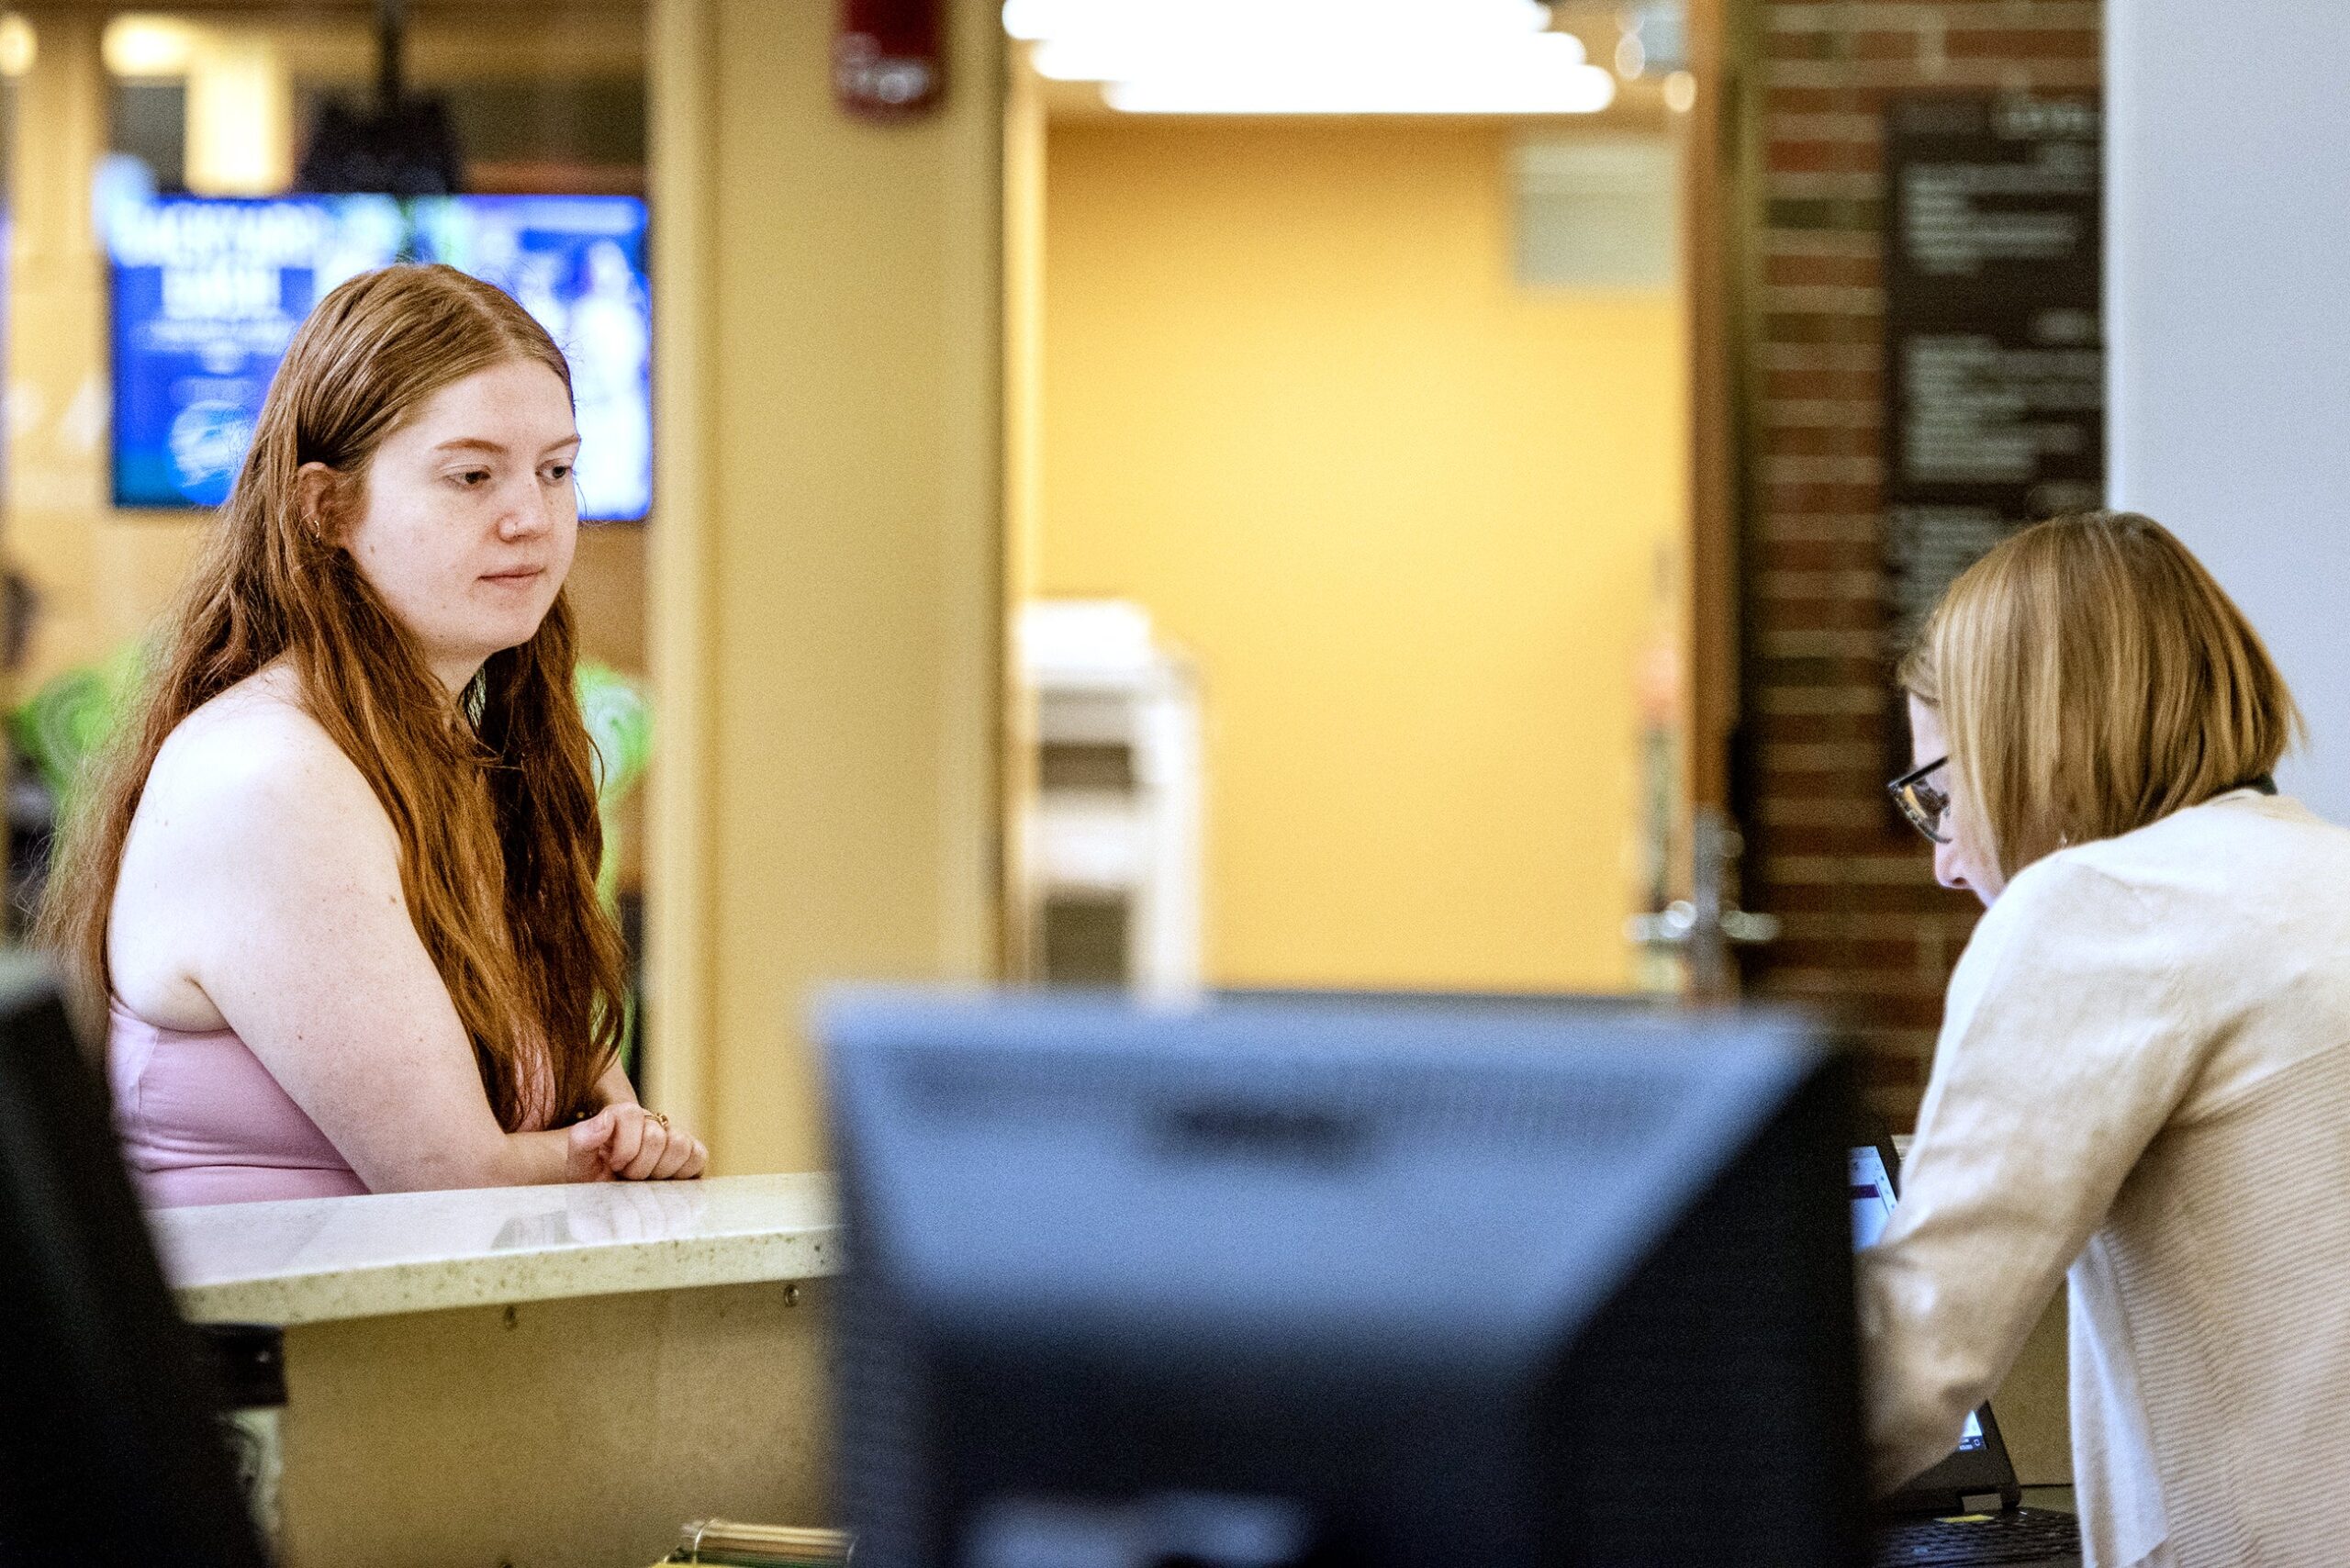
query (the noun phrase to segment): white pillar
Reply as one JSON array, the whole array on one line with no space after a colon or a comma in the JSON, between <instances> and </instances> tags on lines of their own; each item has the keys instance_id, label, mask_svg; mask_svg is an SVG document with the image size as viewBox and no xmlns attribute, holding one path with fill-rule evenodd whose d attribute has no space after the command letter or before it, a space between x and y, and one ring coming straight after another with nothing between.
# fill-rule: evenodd
<instances>
[{"instance_id":1,"label":"white pillar","mask_svg":"<svg viewBox=\"0 0 2350 1568\"><path fill-rule=\"evenodd\" d=\"M2313 744L2280 780L2326 816L2350 823L2350 135L2344 132L2342 64L2350 55L2350 6L2301 0L2113 0L2108 8L2108 302L2111 499L2169 524L2207 563L2262 632L2309 714Z\"/></svg>"}]
</instances>

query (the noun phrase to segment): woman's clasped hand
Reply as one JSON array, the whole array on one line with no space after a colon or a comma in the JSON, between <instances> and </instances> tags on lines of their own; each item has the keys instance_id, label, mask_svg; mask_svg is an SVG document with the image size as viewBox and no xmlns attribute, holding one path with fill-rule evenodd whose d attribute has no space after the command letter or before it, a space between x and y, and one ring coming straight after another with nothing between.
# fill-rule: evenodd
<instances>
[{"instance_id":1,"label":"woman's clasped hand","mask_svg":"<svg viewBox=\"0 0 2350 1568\"><path fill-rule=\"evenodd\" d=\"M611 1103L569 1127L566 1180L574 1182L685 1180L701 1176L707 1162L707 1149L699 1138L668 1125L666 1117L631 1101Z\"/></svg>"}]
</instances>

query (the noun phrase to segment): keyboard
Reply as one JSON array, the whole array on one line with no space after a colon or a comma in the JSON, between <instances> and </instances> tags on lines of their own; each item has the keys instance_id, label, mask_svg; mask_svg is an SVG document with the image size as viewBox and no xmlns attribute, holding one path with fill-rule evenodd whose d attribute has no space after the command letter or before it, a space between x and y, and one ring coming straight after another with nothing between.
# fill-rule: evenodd
<instances>
[{"instance_id":1,"label":"keyboard","mask_svg":"<svg viewBox=\"0 0 2350 1568\"><path fill-rule=\"evenodd\" d=\"M1934 1568L1944 1565L2009 1564L2079 1562L2081 1551L2076 1518L2070 1514L2051 1510L2021 1509L2011 1512L1906 1522L1886 1527L1878 1532L1874 1557L1874 1568Z\"/></svg>"}]
</instances>

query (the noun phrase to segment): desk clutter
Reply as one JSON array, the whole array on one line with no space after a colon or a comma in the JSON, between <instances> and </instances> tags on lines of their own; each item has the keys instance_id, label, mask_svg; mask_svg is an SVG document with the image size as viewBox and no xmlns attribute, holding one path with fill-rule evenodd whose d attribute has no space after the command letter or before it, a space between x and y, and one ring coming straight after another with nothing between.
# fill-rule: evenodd
<instances>
[{"instance_id":1,"label":"desk clutter","mask_svg":"<svg viewBox=\"0 0 2350 1568\"><path fill-rule=\"evenodd\" d=\"M852 1538L845 1530L765 1525L712 1518L690 1523L683 1527L679 1547L665 1562L722 1564L735 1568L828 1568L851 1562Z\"/></svg>"}]
</instances>

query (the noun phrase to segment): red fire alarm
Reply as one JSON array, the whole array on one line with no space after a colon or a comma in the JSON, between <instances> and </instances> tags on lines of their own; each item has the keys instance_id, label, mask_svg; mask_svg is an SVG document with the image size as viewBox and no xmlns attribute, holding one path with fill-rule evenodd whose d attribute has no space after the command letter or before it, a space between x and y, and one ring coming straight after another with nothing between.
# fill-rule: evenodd
<instances>
[{"instance_id":1,"label":"red fire alarm","mask_svg":"<svg viewBox=\"0 0 2350 1568\"><path fill-rule=\"evenodd\" d=\"M845 111L872 118L901 119L923 113L940 103L944 88L943 22L944 0L841 0L833 65L836 100Z\"/></svg>"}]
</instances>

